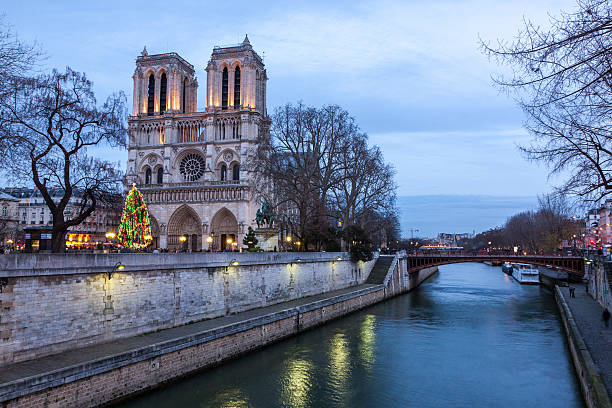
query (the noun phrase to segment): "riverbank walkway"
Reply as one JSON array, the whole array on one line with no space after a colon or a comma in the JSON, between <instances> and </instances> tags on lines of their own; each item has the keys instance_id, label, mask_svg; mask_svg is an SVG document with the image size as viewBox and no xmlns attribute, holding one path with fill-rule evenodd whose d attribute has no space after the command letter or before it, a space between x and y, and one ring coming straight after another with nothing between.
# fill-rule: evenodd
<instances>
[{"instance_id":1,"label":"riverbank walkway","mask_svg":"<svg viewBox=\"0 0 612 408\"><path fill-rule=\"evenodd\" d=\"M347 288L260 308L250 310L226 316L112 341L87 347L79 348L48 356L0 367L0 403L14 398L104 372L174 350L178 350L255 327L262 324L325 306L383 289L383 285L373 284L363 284Z\"/></svg>"},{"instance_id":2,"label":"riverbank walkway","mask_svg":"<svg viewBox=\"0 0 612 408\"><path fill-rule=\"evenodd\" d=\"M568 287L560 287L563 296L573 315L576 324L607 389L610 399L612 399L612 320L610 323L610 327L606 327L602 318L603 307L586 292L586 285L582 284L573 283L571 284L575 289L575 298L571 298Z\"/></svg>"}]
</instances>

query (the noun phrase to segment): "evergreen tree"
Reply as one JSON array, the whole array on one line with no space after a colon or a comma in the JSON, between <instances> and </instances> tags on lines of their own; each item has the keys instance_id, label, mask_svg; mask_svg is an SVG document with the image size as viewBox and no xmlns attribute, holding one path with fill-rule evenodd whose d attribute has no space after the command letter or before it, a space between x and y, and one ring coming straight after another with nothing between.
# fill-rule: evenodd
<instances>
[{"instance_id":1,"label":"evergreen tree","mask_svg":"<svg viewBox=\"0 0 612 408\"><path fill-rule=\"evenodd\" d=\"M250 250L255 248L258 243L258 239L257 239L254 231L249 225L248 230L248 231L246 235L243 240L243 244L248 246Z\"/></svg>"},{"instance_id":2,"label":"evergreen tree","mask_svg":"<svg viewBox=\"0 0 612 408\"><path fill-rule=\"evenodd\" d=\"M118 239L123 246L136 249L144 248L148 246L152 239L149 213L142 194L134 184L126 198L119 228Z\"/></svg>"}]
</instances>

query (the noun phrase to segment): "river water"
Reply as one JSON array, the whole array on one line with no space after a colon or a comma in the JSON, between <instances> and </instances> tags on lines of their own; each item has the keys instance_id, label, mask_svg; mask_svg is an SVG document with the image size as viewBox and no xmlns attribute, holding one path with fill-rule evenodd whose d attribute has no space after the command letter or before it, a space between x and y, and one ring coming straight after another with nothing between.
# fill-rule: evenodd
<instances>
[{"instance_id":1,"label":"river water","mask_svg":"<svg viewBox=\"0 0 612 408\"><path fill-rule=\"evenodd\" d=\"M442 266L439 273L410 293L384 302L220 366L124 402L121 407L393 407L584 407L563 334L561 323L552 295L542 287L521 286L498 267L472 263Z\"/></svg>"}]
</instances>

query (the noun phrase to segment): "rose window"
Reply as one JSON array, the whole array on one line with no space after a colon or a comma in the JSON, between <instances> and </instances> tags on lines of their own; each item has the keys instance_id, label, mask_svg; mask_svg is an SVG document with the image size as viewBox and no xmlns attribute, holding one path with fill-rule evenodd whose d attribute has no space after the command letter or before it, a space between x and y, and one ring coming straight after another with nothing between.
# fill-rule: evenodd
<instances>
[{"instance_id":1,"label":"rose window","mask_svg":"<svg viewBox=\"0 0 612 408\"><path fill-rule=\"evenodd\" d=\"M201 178L204 173L205 169L205 161L200 155L196 154L189 154L183 158L180 164L180 172L183 176L185 180L190 181L195 181Z\"/></svg>"}]
</instances>

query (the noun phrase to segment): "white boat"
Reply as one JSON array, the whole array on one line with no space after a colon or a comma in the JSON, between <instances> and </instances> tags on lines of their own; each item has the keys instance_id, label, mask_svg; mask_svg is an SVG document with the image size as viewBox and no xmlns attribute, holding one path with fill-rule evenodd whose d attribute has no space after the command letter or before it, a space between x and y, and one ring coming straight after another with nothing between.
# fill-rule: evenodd
<instances>
[{"instance_id":1,"label":"white boat","mask_svg":"<svg viewBox=\"0 0 612 408\"><path fill-rule=\"evenodd\" d=\"M539 272L538 268L533 266L534 265L519 263L512 263L512 275L519 283L524 284L536 284L536 285L540 283L539 278Z\"/></svg>"}]
</instances>

